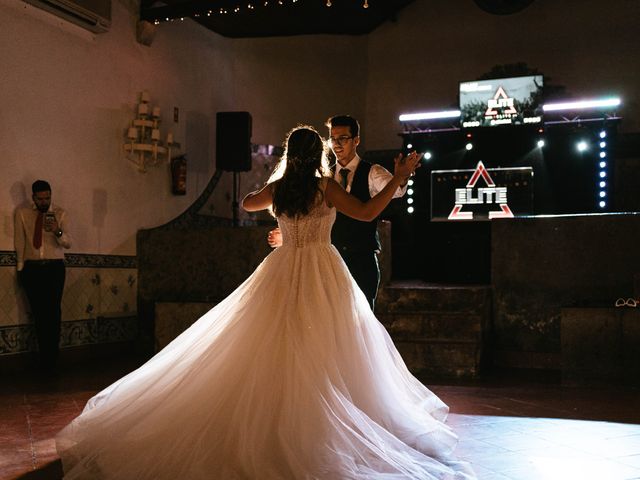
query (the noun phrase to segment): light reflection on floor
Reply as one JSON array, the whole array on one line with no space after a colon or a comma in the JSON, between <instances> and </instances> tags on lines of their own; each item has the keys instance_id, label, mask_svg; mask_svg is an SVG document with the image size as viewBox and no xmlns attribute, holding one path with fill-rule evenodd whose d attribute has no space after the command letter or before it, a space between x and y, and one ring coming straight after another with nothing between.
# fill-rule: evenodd
<instances>
[{"instance_id":1,"label":"light reflection on floor","mask_svg":"<svg viewBox=\"0 0 640 480\"><path fill-rule=\"evenodd\" d=\"M448 421L461 438L457 451L459 457L470 462L480 480L569 480L621 480L640 479L640 425L600 421L548 418L514 417L479 415L464 415L452 413Z\"/></svg>"}]
</instances>

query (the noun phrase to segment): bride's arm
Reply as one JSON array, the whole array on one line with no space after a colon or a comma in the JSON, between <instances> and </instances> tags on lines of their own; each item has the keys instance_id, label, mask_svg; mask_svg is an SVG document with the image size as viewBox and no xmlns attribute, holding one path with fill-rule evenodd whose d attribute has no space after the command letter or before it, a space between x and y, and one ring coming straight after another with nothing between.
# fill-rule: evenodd
<instances>
[{"instance_id":1,"label":"bride's arm","mask_svg":"<svg viewBox=\"0 0 640 480\"><path fill-rule=\"evenodd\" d=\"M389 203L397 189L401 185L406 182L417 166L421 156L413 152L403 161L400 156L396 159L393 177L379 193L366 202L361 202L360 200L346 192L335 180L329 179L325 192L327 202L339 211L344 214L361 221L371 221L376 218Z\"/></svg>"},{"instance_id":2,"label":"bride's arm","mask_svg":"<svg viewBox=\"0 0 640 480\"><path fill-rule=\"evenodd\" d=\"M261 189L247 194L242 201L242 206L246 211L250 212L262 210L269 208L272 204L272 182Z\"/></svg>"}]
</instances>

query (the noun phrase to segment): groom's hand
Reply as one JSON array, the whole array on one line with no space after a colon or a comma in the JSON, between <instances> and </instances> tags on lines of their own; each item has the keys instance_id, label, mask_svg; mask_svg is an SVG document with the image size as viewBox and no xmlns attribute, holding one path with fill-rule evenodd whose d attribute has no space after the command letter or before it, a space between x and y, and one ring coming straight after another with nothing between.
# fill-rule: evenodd
<instances>
[{"instance_id":1,"label":"groom's hand","mask_svg":"<svg viewBox=\"0 0 640 480\"><path fill-rule=\"evenodd\" d=\"M401 186L402 187L406 186L409 177L415 175L415 170L421 166L421 161L423 154L418 154L415 150L405 157L402 153L398 154L394 159L394 175L399 175L405 178Z\"/></svg>"},{"instance_id":2,"label":"groom's hand","mask_svg":"<svg viewBox=\"0 0 640 480\"><path fill-rule=\"evenodd\" d=\"M276 248L282 245L282 236L281 231L279 228L275 228L268 233L267 239L268 243L272 248Z\"/></svg>"}]
</instances>

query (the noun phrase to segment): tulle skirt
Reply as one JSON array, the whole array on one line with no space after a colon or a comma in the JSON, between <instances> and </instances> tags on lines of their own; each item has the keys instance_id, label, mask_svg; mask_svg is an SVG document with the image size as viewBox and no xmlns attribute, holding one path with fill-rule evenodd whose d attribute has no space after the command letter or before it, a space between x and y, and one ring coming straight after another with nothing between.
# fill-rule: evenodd
<instances>
[{"instance_id":1,"label":"tulle skirt","mask_svg":"<svg viewBox=\"0 0 640 480\"><path fill-rule=\"evenodd\" d=\"M410 374L384 328L377 320L333 245L317 244L299 248L286 245L273 251L241 286L140 368L125 376L89 400L82 414L58 434L56 441L67 479L257 479L261 480L326 479L474 479L470 469L450 456L458 439L443 422L449 408Z\"/></svg>"}]
</instances>

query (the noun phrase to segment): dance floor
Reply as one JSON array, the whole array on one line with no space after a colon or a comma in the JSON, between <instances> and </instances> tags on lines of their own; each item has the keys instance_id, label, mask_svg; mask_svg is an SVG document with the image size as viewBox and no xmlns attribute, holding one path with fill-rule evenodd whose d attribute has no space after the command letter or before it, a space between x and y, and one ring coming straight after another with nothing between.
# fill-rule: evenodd
<instances>
[{"instance_id":1,"label":"dance floor","mask_svg":"<svg viewBox=\"0 0 640 480\"><path fill-rule=\"evenodd\" d=\"M502 375L471 382L439 382L429 386L452 408L448 421L460 437L457 455L471 463L480 480L623 480L640 479L640 390L620 387L576 387L564 386L547 376ZM25 374L3 379L0 389L0 479L61 479L61 468L56 453L53 439L56 432L80 412L88 398L135 366L134 360L126 360L113 364L86 365L65 371L54 380L46 380Z\"/></svg>"}]
</instances>

